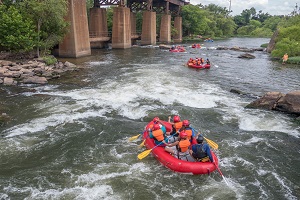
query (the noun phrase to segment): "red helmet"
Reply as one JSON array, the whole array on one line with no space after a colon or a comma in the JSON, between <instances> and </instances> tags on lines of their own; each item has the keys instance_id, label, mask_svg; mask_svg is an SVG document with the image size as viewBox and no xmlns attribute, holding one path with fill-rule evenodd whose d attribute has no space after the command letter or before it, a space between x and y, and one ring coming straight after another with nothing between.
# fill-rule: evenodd
<instances>
[{"instance_id":1,"label":"red helmet","mask_svg":"<svg viewBox=\"0 0 300 200\"><path fill-rule=\"evenodd\" d=\"M186 132L185 131L181 131L179 135L181 139L182 138L186 138L187 136Z\"/></svg>"},{"instance_id":2,"label":"red helmet","mask_svg":"<svg viewBox=\"0 0 300 200\"><path fill-rule=\"evenodd\" d=\"M185 126L189 126L190 124L188 120L183 120L183 125Z\"/></svg>"},{"instance_id":3,"label":"red helmet","mask_svg":"<svg viewBox=\"0 0 300 200\"><path fill-rule=\"evenodd\" d=\"M153 117L153 122L156 123L160 120L159 117L155 117L154 119Z\"/></svg>"},{"instance_id":4,"label":"red helmet","mask_svg":"<svg viewBox=\"0 0 300 200\"><path fill-rule=\"evenodd\" d=\"M153 130L157 130L160 129L160 125L158 124L154 124L153 126Z\"/></svg>"},{"instance_id":5,"label":"red helmet","mask_svg":"<svg viewBox=\"0 0 300 200\"><path fill-rule=\"evenodd\" d=\"M176 114L173 118L174 123L179 122L181 121L179 116L177 115Z\"/></svg>"}]
</instances>

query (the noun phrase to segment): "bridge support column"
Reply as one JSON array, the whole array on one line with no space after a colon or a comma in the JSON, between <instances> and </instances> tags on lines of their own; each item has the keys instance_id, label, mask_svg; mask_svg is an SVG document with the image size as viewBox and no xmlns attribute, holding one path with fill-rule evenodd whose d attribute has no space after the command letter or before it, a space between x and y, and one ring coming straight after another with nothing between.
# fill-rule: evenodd
<instances>
[{"instance_id":1,"label":"bridge support column","mask_svg":"<svg viewBox=\"0 0 300 200\"><path fill-rule=\"evenodd\" d=\"M175 16L174 22L174 26L177 31L177 33L174 37L174 42L182 42L182 17L177 16L176 18Z\"/></svg>"},{"instance_id":2,"label":"bridge support column","mask_svg":"<svg viewBox=\"0 0 300 200\"><path fill-rule=\"evenodd\" d=\"M161 18L160 33L160 42L164 42L169 43L171 42L171 15L165 14L163 14Z\"/></svg>"},{"instance_id":3,"label":"bridge support column","mask_svg":"<svg viewBox=\"0 0 300 200\"><path fill-rule=\"evenodd\" d=\"M91 51L89 38L88 23L86 9L86 0L68 0L69 5L68 8L68 12L66 17L66 21L70 22L70 29L68 33L66 35L64 39L59 45L59 57L76 57L74 58L91 55Z\"/></svg>"},{"instance_id":4,"label":"bridge support column","mask_svg":"<svg viewBox=\"0 0 300 200\"><path fill-rule=\"evenodd\" d=\"M141 45L155 45L156 43L156 13L154 12L148 11L144 11L143 15L142 30L141 41Z\"/></svg>"},{"instance_id":5,"label":"bridge support column","mask_svg":"<svg viewBox=\"0 0 300 200\"><path fill-rule=\"evenodd\" d=\"M130 9L126 7L114 7L113 10L113 18L112 37L112 48L119 48L123 49L132 47L131 46L131 32L130 13Z\"/></svg>"},{"instance_id":6,"label":"bridge support column","mask_svg":"<svg viewBox=\"0 0 300 200\"><path fill-rule=\"evenodd\" d=\"M99 38L108 37L107 17L106 10L107 9L102 8L94 7L90 9L89 28L89 33L91 38ZM105 42L104 42L98 41L100 42L93 42L90 44L92 48L104 48L105 44Z\"/></svg>"}]
</instances>

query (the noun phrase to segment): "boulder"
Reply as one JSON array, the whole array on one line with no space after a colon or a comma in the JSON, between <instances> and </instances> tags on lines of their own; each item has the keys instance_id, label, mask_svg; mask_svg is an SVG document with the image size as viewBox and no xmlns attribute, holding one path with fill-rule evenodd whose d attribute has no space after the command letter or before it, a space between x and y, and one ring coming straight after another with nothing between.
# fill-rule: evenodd
<instances>
[{"instance_id":1,"label":"boulder","mask_svg":"<svg viewBox=\"0 0 300 200\"><path fill-rule=\"evenodd\" d=\"M262 109L271 110L275 108L275 105L278 100L285 95L280 92L269 92L265 94L265 95L258 99L252 102L245 107L248 108L258 108Z\"/></svg>"},{"instance_id":2,"label":"boulder","mask_svg":"<svg viewBox=\"0 0 300 200\"><path fill-rule=\"evenodd\" d=\"M247 53L243 54L242 54L239 56L237 57L240 58L253 59L255 58L255 56L251 54Z\"/></svg>"},{"instance_id":3,"label":"boulder","mask_svg":"<svg viewBox=\"0 0 300 200\"><path fill-rule=\"evenodd\" d=\"M173 46L170 45L160 44L159 47L161 49L169 49Z\"/></svg>"},{"instance_id":4,"label":"boulder","mask_svg":"<svg viewBox=\"0 0 300 200\"><path fill-rule=\"evenodd\" d=\"M48 83L47 79L44 77L34 76L30 76L32 77L28 77L24 78L23 83L26 84L44 84Z\"/></svg>"},{"instance_id":5,"label":"boulder","mask_svg":"<svg viewBox=\"0 0 300 200\"><path fill-rule=\"evenodd\" d=\"M274 110L297 115L295 116L300 116L300 90L296 90L298 91L293 91L286 94L284 94L280 92L269 92L260 98L252 102L245 107L247 108L256 108L270 110Z\"/></svg>"},{"instance_id":6,"label":"boulder","mask_svg":"<svg viewBox=\"0 0 300 200\"><path fill-rule=\"evenodd\" d=\"M15 79L8 77L4 77L3 84L6 85L16 85L17 83L18 82L13 80Z\"/></svg>"},{"instance_id":7,"label":"boulder","mask_svg":"<svg viewBox=\"0 0 300 200\"><path fill-rule=\"evenodd\" d=\"M300 90L296 91L293 91L288 93L284 96L278 100L275 106L275 110L276 110L293 114L300 115Z\"/></svg>"}]
</instances>

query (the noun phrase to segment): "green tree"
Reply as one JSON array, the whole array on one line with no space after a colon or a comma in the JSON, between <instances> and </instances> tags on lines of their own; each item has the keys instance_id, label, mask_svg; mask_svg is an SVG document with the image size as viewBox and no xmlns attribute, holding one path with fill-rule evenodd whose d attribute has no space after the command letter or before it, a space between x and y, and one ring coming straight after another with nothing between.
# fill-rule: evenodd
<instances>
[{"instance_id":1,"label":"green tree","mask_svg":"<svg viewBox=\"0 0 300 200\"><path fill-rule=\"evenodd\" d=\"M296 56L300 56L300 42L293 39L287 38L283 38L283 39L279 41L276 43L276 47L271 53L272 56L275 57L281 57L286 53L288 53L290 57Z\"/></svg>"},{"instance_id":2,"label":"green tree","mask_svg":"<svg viewBox=\"0 0 300 200\"><path fill-rule=\"evenodd\" d=\"M34 46L34 42L36 38L35 29L33 21L21 15L19 11L12 5L8 7L5 5L0 5L0 44L5 50L18 51L29 51L33 50Z\"/></svg>"},{"instance_id":3,"label":"green tree","mask_svg":"<svg viewBox=\"0 0 300 200\"><path fill-rule=\"evenodd\" d=\"M300 30L300 26L299 19L300 21L300 16L296 16L294 17L284 18L279 26L279 33L277 38L276 39L275 49L270 54L274 57L279 57L283 55L284 53L288 53L290 57L291 56L300 56L300 36L299 34ZM281 23L284 22L286 23Z\"/></svg>"},{"instance_id":4,"label":"green tree","mask_svg":"<svg viewBox=\"0 0 300 200\"><path fill-rule=\"evenodd\" d=\"M113 9L114 8L111 7L107 8L107 20L108 32L112 33L110 32L112 32L113 18Z\"/></svg>"},{"instance_id":5,"label":"green tree","mask_svg":"<svg viewBox=\"0 0 300 200\"><path fill-rule=\"evenodd\" d=\"M272 16L268 18L263 22L263 27L269 29L273 31L273 32L276 31L277 27L277 26L282 19L278 16Z\"/></svg>"},{"instance_id":6,"label":"green tree","mask_svg":"<svg viewBox=\"0 0 300 200\"><path fill-rule=\"evenodd\" d=\"M37 51L38 58L40 54L40 48L43 50L42 53L47 54L49 50L60 42L63 38L67 30L67 23L64 18L66 16L68 3L67 4L67 0L23 0L20 4L20 9L23 13L23 15L33 20L36 25L37 39L36 43Z\"/></svg>"},{"instance_id":7,"label":"green tree","mask_svg":"<svg viewBox=\"0 0 300 200\"><path fill-rule=\"evenodd\" d=\"M208 11L201 9L197 6L196 6L189 4L190 5L183 6L182 9L182 17L183 33L184 35L199 34L203 35L209 28L208 24L209 20L205 17L209 15Z\"/></svg>"},{"instance_id":8,"label":"green tree","mask_svg":"<svg viewBox=\"0 0 300 200\"><path fill-rule=\"evenodd\" d=\"M251 25L255 27L256 28L261 27L261 25L262 25L260 21L251 19L249 23Z\"/></svg>"},{"instance_id":9,"label":"green tree","mask_svg":"<svg viewBox=\"0 0 300 200\"><path fill-rule=\"evenodd\" d=\"M251 32L250 35L256 37L271 37L273 35L273 31L271 29L265 28L257 28Z\"/></svg>"}]
</instances>

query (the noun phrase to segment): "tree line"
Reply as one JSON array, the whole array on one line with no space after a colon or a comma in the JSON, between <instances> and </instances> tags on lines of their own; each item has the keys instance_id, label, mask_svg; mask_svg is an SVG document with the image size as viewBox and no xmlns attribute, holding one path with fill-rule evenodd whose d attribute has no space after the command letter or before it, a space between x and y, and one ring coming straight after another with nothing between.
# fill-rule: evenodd
<instances>
[{"instance_id":1,"label":"tree line","mask_svg":"<svg viewBox=\"0 0 300 200\"><path fill-rule=\"evenodd\" d=\"M281 56L288 51L290 56L300 56L300 35L298 34L300 30L300 16L297 10L286 16L273 16L267 13L260 11L257 12L254 8L243 10L239 15L231 16L229 10L214 4L204 5L201 4L195 5L190 4L182 7L181 13L182 19L183 37L191 38L199 36L214 38L220 38L236 36L267 37L271 37L278 30L278 36L276 39L276 46L272 52L272 56L277 57ZM0 51L23 52L30 52L35 51L37 56L49 54L51 49L57 46L67 32L69 24L64 19L67 12L68 0L2 0L0 3ZM112 30L113 7L107 8L107 17L108 31ZM136 13L137 28L137 32L141 32L142 28L142 11ZM157 32L159 35L161 14L157 13ZM87 14L89 10L93 5L93 0L87 0ZM172 35L176 35L176 30L172 22Z\"/></svg>"}]
</instances>

